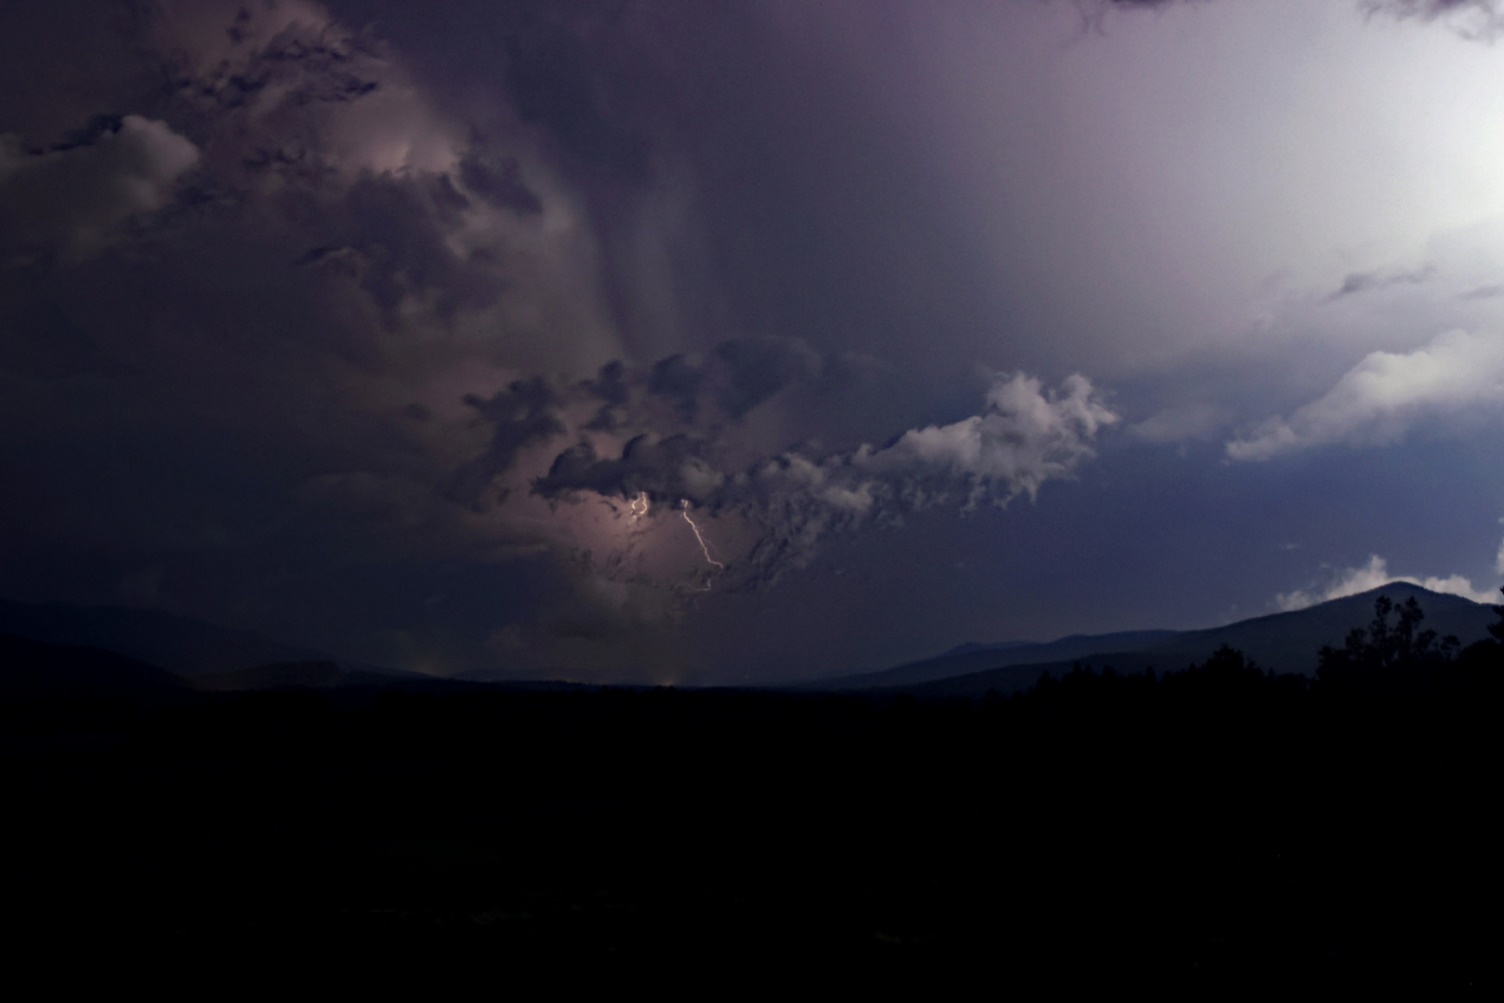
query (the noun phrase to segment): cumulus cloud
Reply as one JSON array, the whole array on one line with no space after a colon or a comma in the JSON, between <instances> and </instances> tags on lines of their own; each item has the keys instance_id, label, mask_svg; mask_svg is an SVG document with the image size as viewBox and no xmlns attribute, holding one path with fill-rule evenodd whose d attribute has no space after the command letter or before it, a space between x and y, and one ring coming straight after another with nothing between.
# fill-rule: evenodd
<instances>
[{"instance_id":1,"label":"cumulus cloud","mask_svg":"<svg viewBox=\"0 0 1504 1003\"><path fill-rule=\"evenodd\" d=\"M1481 603L1492 602L1496 593L1488 589L1475 587L1469 579L1457 574L1444 577L1418 577L1390 574L1386 560L1378 555L1371 555L1366 564L1341 570L1325 587L1315 587L1278 594L1275 599L1276 606L1283 611L1298 610L1324 602L1373 590L1391 582L1405 582L1418 585L1431 591L1456 595Z\"/></svg>"},{"instance_id":2,"label":"cumulus cloud","mask_svg":"<svg viewBox=\"0 0 1504 1003\"><path fill-rule=\"evenodd\" d=\"M1411 353L1373 352L1340 378L1328 392L1284 418L1272 418L1245 436L1227 443L1226 453L1232 460L1259 461L1290 452L1328 444L1379 444L1397 441L1415 422L1479 407L1495 408L1504 402L1504 334L1458 331L1444 333Z\"/></svg>"},{"instance_id":3,"label":"cumulus cloud","mask_svg":"<svg viewBox=\"0 0 1504 1003\"><path fill-rule=\"evenodd\" d=\"M868 521L899 521L905 513L951 504L968 513L984 502L1001 507L1022 494L1034 498L1045 481L1072 478L1081 463L1091 457L1099 431L1119 421L1084 376L1073 375L1053 389L1026 373L996 374L979 413L953 423L910 429L882 449L865 444L854 450L816 458L792 450L726 480L716 494L712 511L726 507L755 526L754 544L746 554L740 573L750 585L775 580L786 571L807 564L826 534L854 529Z\"/></svg>"},{"instance_id":4,"label":"cumulus cloud","mask_svg":"<svg viewBox=\"0 0 1504 1003\"><path fill-rule=\"evenodd\" d=\"M0 136L0 235L0 252L11 264L50 252L72 261L92 255L116 239L122 226L134 218L163 208L171 200L175 183L201 159L198 147L164 122L133 115L102 115L78 132L46 149L24 150L17 136Z\"/></svg>"},{"instance_id":5,"label":"cumulus cloud","mask_svg":"<svg viewBox=\"0 0 1504 1003\"><path fill-rule=\"evenodd\" d=\"M1086 378L1076 373L1066 378L1059 388L1046 389L1038 378L1021 373L997 375L985 398L983 412L951 424L910 430L885 449L860 448L849 463L853 468L903 482L914 504L945 502L960 494L970 508L983 498L1002 504L1022 493L1034 498L1045 481L1069 476L1078 464L1092 454L1092 444L1101 428L1118 422L1118 416L1104 405Z\"/></svg>"}]
</instances>

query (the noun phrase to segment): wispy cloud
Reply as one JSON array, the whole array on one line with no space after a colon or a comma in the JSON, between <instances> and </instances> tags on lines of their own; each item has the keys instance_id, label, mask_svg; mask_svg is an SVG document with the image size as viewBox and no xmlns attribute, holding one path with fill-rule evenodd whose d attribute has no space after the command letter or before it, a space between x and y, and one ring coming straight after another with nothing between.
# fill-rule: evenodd
<instances>
[{"instance_id":1,"label":"wispy cloud","mask_svg":"<svg viewBox=\"0 0 1504 1003\"><path fill-rule=\"evenodd\" d=\"M1326 297L1326 302L1333 302L1357 294L1381 290L1392 286L1421 284L1431 279L1435 274L1435 267L1430 265L1408 270L1378 270L1348 273L1338 288Z\"/></svg>"},{"instance_id":2,"label":"wispy cloud","mask_svg":"<svg viewBox=\"0 0 1504 1003\"><path fill-rule=\"evenodd\" d=\"M1368 14L1382 14L1402 19L1443 20L1465 37L1487 40L1497 37L1504 29L1504 6L1497 0L1362 0L1361 9Z\"/></svg>"},{"instance_id":3,"label":"wispy cloud","mask_svg":"<svg viewBox=\"0 0 1504 1003\"><path fill-rule=\"evenodd\" d=\"M1443 21L1464 37L1487 41L1504 32L1504 5L1498 0L1357 0L1358 9L1368 16L1382 15L1404 20ZM1209 2L1209 0L1075 0L1085 16L1094 23L1110 10L1156 10L1184 4Z\"/></svg>"}]
</instances>

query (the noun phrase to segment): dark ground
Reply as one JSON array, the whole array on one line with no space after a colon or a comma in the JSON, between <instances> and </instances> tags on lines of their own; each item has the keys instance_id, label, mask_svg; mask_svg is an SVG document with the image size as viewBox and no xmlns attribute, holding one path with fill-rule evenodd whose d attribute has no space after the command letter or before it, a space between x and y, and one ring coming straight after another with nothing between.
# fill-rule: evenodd
<instances>
[{"instance_id":1,"label":"dark ground","mask_svg":"<svg viewBox=\"0 0 1504 1003\"><path fill-rule=\"evenodd\" d=\"M1020 986L1337 991L1405 985L1483 994L1499 982L1499 686L1473 678L1466 686L1344 695L1268 680L1181 687L1116 679L1068 679L1030 697L972 702L680 691L376 690L9 700L0 705L0 778L5 782L3 901L9 955L56 978L224 986L257 979L371 988L459 988L688 986L718 997L746 986L912 989Z\"/></svg>"}]
</instances>

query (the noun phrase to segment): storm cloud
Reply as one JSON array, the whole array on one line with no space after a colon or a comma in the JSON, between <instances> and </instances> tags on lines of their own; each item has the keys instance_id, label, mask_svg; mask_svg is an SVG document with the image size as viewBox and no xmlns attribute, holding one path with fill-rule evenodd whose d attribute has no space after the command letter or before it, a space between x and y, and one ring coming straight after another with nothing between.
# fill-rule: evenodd
<instances>
[{"instance_id":1,"label":"storm cloud","mask_svg":"<svg viewBox=\"0 0 1504 1003\"><path fill-rule=\"evenodd\" d=\"M0 259L12 267L36 255L56 254L73 261L92 255L123 236L123 229L131 222L167 206L175 198L174 185L201 159L197 146L164 123L136 115L102 116L45 149L24 150L18 136L0 136Z\"/></svg>"},{"instance_id":2,"label":"storm cloud","mask_svg":"<svg viewBox=\"0 0 1504 1003\"><path fill-rule=\"evenodd\" d=\"M759 453L742 436L759 407L798 391L822 396L838 392L845 360L825 357L798 341L723 342L698 361L675 355L636 373L615 362L595 377L569 384L517 383L488 399L470 399L480 421L492 429L489 447L458 469L456 481L472 504L503 506L518 489L555 503L607 502L616 517L632 521L652 510L680 507L701 513L716 528L723 517L735 522L720 546L737 554L723 585L764 586L811 560L822 537L871 522L897 523L904 514L947 504L968 512L985 503L1002 507L1021 494L1034 500L1046 481L1070 478L1093 454L1098 434L1119 420L1086 378L1075 374L1053 388L1024 373L994 373L980 412L956 421L906 430L881 446L864 443L841 451L798 442L776 453ZM601 566L615 566L610 553Z\"/></svg>"},{"instance_id":3,"label":"storm cloud","mask_svg":"<svg viewBox=\"0 0 1504 1003\"><path fill-rule=\"evenodd\" d=\"M1493 561L1495 483L1462 460L1497 419L1497 343L1504 236L1495 232L1499 73L1491 49L1456 38L1496 30L1495 3L1174 2L457 5L444 16L388 0L112 4L69 0L0 8L0 473L10 487L1 500L0 588L19 598L143 602L383 662L589 678L661 678L683 672L831 671L973 639L1210 620L1313 578L1309 562L1356 568L1375 550L1403 566L1475 569L1457 555L1480 540ZM1437 505L1434 564L1400 548L1369 484L1407 485L1392 469L1452 462L1453 491L1384 499L1406 513ZM1319 521L1340 504L1322 552L1284 513ZM1308 541L1267 567L1254 556L1290 538ZM1234 585L1220 579L1228 565L1259 569Z\"/></svg>"}]
</instances>

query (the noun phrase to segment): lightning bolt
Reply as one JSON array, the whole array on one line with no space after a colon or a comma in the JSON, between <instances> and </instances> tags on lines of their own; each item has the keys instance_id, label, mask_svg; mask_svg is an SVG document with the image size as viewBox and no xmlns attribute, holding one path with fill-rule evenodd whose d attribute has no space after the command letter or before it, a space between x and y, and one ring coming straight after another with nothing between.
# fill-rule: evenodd
<instances>
[{"instance_id":1,"label":"lightning bolt","mask_svg":"<svg viewBox=\"0 0 1504 1003\"><path fill-rule=\"evenodd\" d=\"M631 521L635 522L642 517L648 514L650 506L648 498L645 492L640 491L635 498L630 501Z\"/></svg>"},{"instance_id":2,"label":"lightning bolt","mask_svg":"<svg viewBox=\"0 0 1504 1003\"><path fill-rule=\"evenodd\" d=\"M711 566L724 571L726 565L712 557L707 544L699 528L689 515L690 505L688 499L681 499L680 505L681 515L692 530L701 548L706 561Z\"/></svg>"}]
</instances>

